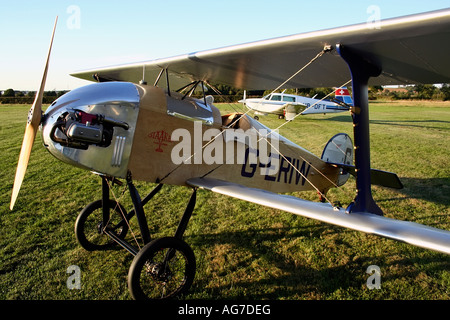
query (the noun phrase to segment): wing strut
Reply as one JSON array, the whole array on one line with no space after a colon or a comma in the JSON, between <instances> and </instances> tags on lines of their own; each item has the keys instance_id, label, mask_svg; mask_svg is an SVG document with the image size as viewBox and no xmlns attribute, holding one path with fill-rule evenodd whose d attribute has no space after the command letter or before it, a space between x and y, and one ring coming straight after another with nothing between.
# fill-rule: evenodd
<instances>
[{"instance_id":1,"label":"wing strut","mask_svg":"<svg viewBox=\"0 0 450 320\"><path fill-rule=\"evenodd\" d=\"M347 209L347 212L366 212L380 215L384 214L373 198L371 190L370 146L369 123L368 81L370 77L378 77L381 73L381 68L374 63L368 60L368 58L356 52L349 47L339 44L337 44L337 51L347 64L350 69L352 80L352 90L354 105L351 109L354 131L354 140L357 196Z\"/></svg>"}]
</instances>

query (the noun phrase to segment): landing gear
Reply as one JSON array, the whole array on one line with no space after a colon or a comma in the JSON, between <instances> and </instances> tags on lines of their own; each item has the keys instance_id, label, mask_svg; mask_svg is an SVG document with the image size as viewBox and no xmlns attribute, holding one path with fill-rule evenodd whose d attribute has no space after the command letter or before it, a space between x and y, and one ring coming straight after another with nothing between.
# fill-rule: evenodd
<instances>
[{"instance_id":1,"label":"landing gear","mask_svg":"<svg viewBox=\"0 0 450 320\"><path fill-rule=\"evenodd\" d=\"M165 237L153 241L146 245L135 257L130 267L128 277L128 285L130 292L134 299L138 300L151 299L159 299L170 298L186 292L191 286L195 276L196 266L195 256L192 250L183 240L173 237Z\"/></svg>"},{"instance_id":2,"label":"landing gear","mask_svg":"<svg viewBox=\"0 0 450 320\"><path fill-rule=\"evenodd\" d=\"M151 240L149 230L143 207L161 188L162 184L157 185L142 201L140 196L131 179L131 173L127 178L127 184L134 207L129 213L117 202L109 198L110 189L109 181L120 182L113 178L102 176L102 199L92 202L83 209L76 220L75 227L76 238L82 247L89 251L109 249L113 244L119 244L135 257L129 269L128 280L129 291L134 299L159 299L172 298L187 291L193 283L196 270L196 260L193 252L187 243L182 240L185 231L195 206L196 198L196 190L194 189L174 236ZM138 243L138 248L125 240L129 227L129 221L136 214L144 245L141 249Z\"/></svg>"},{"instance_id":3,"label":"landing gear","mask_svg":"<svg viewBox=\"0 0 450 320\"><path fill-rule=\"evenodd\" d=\"M110 248L116 243L104 232L105 227L110 229L110 231L115 232L117 237L124 239L128 229L128 225L125 223L121 223L122 219L122 213L126 213L126 210L119 204L112 200L107 201L107 208L113 211L107 224L104 226L102 215L102 200L97 200L87 205L80 213L75 223L75 234L78 241L83 248L88 251L102 250Z\"/></svg>"}]
</instances>

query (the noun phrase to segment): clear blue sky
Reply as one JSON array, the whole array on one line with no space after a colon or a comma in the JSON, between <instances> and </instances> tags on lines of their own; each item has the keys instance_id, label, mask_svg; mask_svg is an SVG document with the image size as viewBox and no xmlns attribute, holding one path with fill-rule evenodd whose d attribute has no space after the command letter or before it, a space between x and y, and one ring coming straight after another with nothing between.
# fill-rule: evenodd
<instances>
[{"instance_id":1,"label":"clear blue sky","mask_svg":"<svg viewBox=\"0 0 450 320\"><path fill-rule=\"evenodd\" d=\"M59 18L52 54L46 90L63 90L72 89L88 83L69 76L71 72L85 69L167 57L192 52L293 34L365 22L373 15L374 11L367 11L371 5L377 6L382 19L446 8L450 6L450 0L408 0L363 0L347 1L249 0L206 1L150 0L144 1L130 0L124 1L80 0L58 1L42 0L38 1L0 0L0 90L11 88L18 90L38 90L54 19L58 14Z\"/></svg>"}]
</instances>

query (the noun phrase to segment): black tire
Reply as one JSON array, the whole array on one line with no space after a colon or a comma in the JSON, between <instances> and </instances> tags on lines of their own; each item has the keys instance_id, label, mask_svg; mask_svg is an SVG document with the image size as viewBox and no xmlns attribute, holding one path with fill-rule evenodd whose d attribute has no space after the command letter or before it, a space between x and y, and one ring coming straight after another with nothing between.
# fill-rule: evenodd
<instances>
[{"instance_id":1,"label":"black tire","mask_svg":"<svg viewBox=\"0 0 450 320\"><path fill-rule=\"evenodd\" d=\"M110 237L102 232L103 228L102 200L97 200L87 205L80 213L75 223L75 234L78 241L82 247L88 251L104 250L112 247L115 243ZM123 220L123 215L127 213L124 207L110 198L108 205L110 209L110 221L109 226L113 227ZM119 238L124 239L126 234L128 231L128 226L125 222L122 226L114 231Z\"/></svg>"},{"instance_id":2,"label":"black tire","mask_svg":"<svg viewBox=\"0 0 450 320\"><path fill-rule=\"evenodd\" d=\"M172 237L166 237L154 240L143 247L135 257L130 267L128 277L128 287L133 298L137 300L154 299L161 299L172 298L186 292L192 284L195 276L196 268L195 256L190 246L180 239ZM165 264L164 260L168 260Z\"/></svg>"}]
</instances>

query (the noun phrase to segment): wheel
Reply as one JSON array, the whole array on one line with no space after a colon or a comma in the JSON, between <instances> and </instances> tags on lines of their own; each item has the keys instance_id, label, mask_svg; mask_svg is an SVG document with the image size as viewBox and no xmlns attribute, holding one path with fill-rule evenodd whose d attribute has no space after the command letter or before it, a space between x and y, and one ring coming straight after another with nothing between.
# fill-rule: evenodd
<instances>
[{"instance_id":1,"label":"wheel","mask_svg":"<svg viewBox=\"0 0 450 320\"><path fill-rule=\"evenodd\" d=\"M172 237L165 237L154 240L143 247L135 257L130 267L128 277L128 284L130 292L133 298L137 300L150 299L161 299L174 297L187 291L191 286L195 276L196 268L196 263L194 253L187 243L180 239Z\"/></svg>"},{"instance_id":2,"label":"wheel","mask_svg":"<svg viewBox=\"0 0 450 320\"><path fill-rule=\"evenodd\" d=\"M254 118L255 120L259 120L259 117L255 115Z\"/></svg>"},{"instance_id":3,"label":"wheel","mask_svg":"<svg viewBox=\"0 0 450 320\"><path fill-rule=\"evenodd\" d=\"M83 248L89 251L102 250L109 248L116 243L110 237L102 232L104 229L103 224L102 200L98 200L89 204L82 210L77 218L75 225L75 234L78 241ZM110 210L110 219L108 224L108 228L112 229L120 239L124 239L125 236L128 230L128 225L124 223L118 227L119 222L123 221L123 214L127 213L123 206L113 200L109 199L108 206Z\"/></svg>"}]
</instances>

